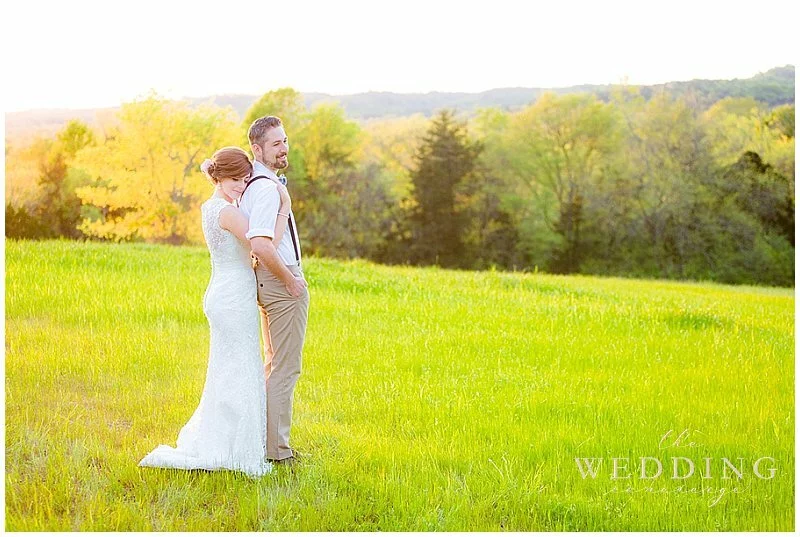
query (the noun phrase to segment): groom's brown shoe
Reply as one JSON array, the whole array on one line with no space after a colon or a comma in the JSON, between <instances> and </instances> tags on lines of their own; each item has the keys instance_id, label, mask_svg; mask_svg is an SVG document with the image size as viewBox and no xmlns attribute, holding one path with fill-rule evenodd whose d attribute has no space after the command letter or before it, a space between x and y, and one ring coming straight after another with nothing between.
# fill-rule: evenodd
<instances>
[{"instance_id":1,"label":"groom's brown shoe","mask_svg":"<svg viewBox=\"0 0 800 537\"><path fill-rule=\"evenodd\" d=\"M292 455L286 458L280 459L268 459L271 463L279 465L283 465L291 467L300 462L303 457L300 453L293 449L292 450Z\"/></svg>"}]
</instances>

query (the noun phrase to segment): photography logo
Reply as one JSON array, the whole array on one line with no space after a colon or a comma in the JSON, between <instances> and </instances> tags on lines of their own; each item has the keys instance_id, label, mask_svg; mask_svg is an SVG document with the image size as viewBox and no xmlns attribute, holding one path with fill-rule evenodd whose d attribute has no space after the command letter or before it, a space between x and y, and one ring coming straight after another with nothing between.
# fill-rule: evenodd
<instances>
[{"instance_id":1,"label":"photography logo","mask_svg":"<svg viewBox=\"0 0 800 537\"><path fill-rule=\"evenodd\" d=\"M631 494L638 493L661 494L684 494L708 497L708 507L714 507L727 493L740 494L749 490L750 480L756 479L766 481L774 479L778 471L775 458L767 456L747 459L743 457L719 457L655 456L649 455L636 458L626 457L578 457L574 459L577 470L584 481L588 479L605 481L610 485L605 494ZM689 440L690 433L687 429L675 437L671 429L659 440L658 449L663 451L673 448L698 448L698 444Z\"/></svg>"}]
</instances>

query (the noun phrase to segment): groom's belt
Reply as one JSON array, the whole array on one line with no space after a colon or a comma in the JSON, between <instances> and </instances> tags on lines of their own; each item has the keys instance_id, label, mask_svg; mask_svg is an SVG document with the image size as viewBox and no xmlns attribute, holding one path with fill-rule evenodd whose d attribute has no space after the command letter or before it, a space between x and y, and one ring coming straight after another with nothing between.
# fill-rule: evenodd
<instances>
[{"instance_id":1,"label":"groom's belt","mask_svg":"<svg viewBox=\"0 0 800 537\"><path fill-rule=\"evenodd\" d=\"M258 259L255 255L251 253L251 265L254 270L259 266L260 266ZM284 262L284 265L290 268L293 267L301 267L301 263L299 261L295 264L285 264ZM269 269L265 268L262 270L270 272L269 271Z\"/></svg>"}]
</instances>

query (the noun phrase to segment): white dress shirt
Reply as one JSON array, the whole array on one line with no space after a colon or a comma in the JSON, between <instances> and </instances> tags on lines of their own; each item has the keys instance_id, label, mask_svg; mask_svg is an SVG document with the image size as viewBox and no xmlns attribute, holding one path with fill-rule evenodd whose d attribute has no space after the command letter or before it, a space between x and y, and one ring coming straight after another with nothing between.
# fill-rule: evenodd
<instances>
[{"instance_id":1,"label":"white dress shirt","mask_svg":"<svg viewBox=\"0 0 800 537\"><path fill-rule=\"evenodd\" d=\"M259 236L274 238L277 216L280 206L280 195L274 182L270 180L261 179L248 186L239 203L239 207L249 222L249 229L245 236L249 239ZM298 265L299 261L295 256L290 229L287 222L286 230L277 249L277 253L286 266ZM278 180L278 176L274 172L258 161L253 162L254 170L253 177L264 175ZM300 257L300 246L299 237L295 236L298 257ZM297 230L293 215L290 211L290 219Z\"/></svg>"}]
</instances>

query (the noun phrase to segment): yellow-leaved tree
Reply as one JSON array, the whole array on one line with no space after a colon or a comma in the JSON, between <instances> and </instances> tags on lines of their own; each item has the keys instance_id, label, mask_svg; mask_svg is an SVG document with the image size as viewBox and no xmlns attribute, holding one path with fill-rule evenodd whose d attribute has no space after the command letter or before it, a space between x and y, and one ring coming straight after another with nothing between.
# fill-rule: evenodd
<instances>
[{"instance_id":1,"label":"yellow-leaved tree","mask_svg":"<svg viewBox=\"0 0 800 537\"><path fill-rule=\"evenodd\" d=\"M121 106L116 124L105 129L105 139L78 152L75 165L88 172L90 184L76 190L84 207L80 229L89 236L118 241L137 240L175 244L203 242L199 206L211 193L211 185L199 169L200 163L220 147L236 144L241 137L236 116L232 110L209 106L191 108L184 102L172 101L152 95Z\"/></svg>"},{"instance_id":2,"label":"yellow-leaved tree","mask_svg":"<svg viewBox=\"0 0 800 537\"><path fill-rule=\"evenodd\" d=\"M720 165L728 166L734 163L747 151L755 152L766 162L774 167L782 174L794 183L795 138L787 134L779 125L773 122L774 111L770 111L766 105L752 98L739 98L727 97L717 102L704 113L714 156Z\"/></svg>"}]
</instances>

